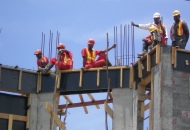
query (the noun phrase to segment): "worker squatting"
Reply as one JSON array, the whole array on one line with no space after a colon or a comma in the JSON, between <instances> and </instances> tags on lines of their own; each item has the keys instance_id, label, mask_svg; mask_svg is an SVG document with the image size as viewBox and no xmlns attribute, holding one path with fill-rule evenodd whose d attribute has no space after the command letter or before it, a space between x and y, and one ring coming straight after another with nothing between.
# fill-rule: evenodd
<instances>
[{"instance_id":1,"label":"worker squatting","mask_svg":"<svg viewBox=\"0 0 190 130\"><path fill-rule=\"evenodd\" d=\"M146 30L149 30L150 33L151 34L141 40L143 41L143 51L138 55L140 56L144 55L148 50L149 46L151 48L155 46L157 44L161 44L165 45L167 44L167 40L168 38L166 25L163 24L161 18L160 14L157 11L153 16L154 21L153 23L145 24L136 24L133 22L131 22L132 26L138 27L138 28ZM172 41L172 46L176 46L182 49L185 49L187 43L189 38L189 31L187 23L183 20L180 20L180 11L176 10L174 10L173 13L174 22L170 30L170 37Z\"/></svg>"},{"instance_id":2,"label":"worker squatting","mask_svg":"<svg viewBox=\"0 0 190 130\"><path fill-rule=\"evenodd\" d=\"M160 44L166 45L167 43L168 36L167 34L167 30L166 26L162 23L160 18L160 14L156 12L153 16L154 20L154 22L153 23L145 24L136 24L133 22L131 22L132 26L135 26L141 29L149 30L150 34L141 41L145 42L143 44L143 52L139 54L141 56L145 54L148 50L148 48L154 47L155 45ZM58 52L58 59L54 58L50 59L48 62L48 58L42 54L41 50L36 50L34 54L36 55L38 68L42 73L46 73L55 65L56 69L63 70L72 69L73 67L72 53L68 50L66 50L65 44L61 43L60 42L57 46ZM82 49L81 53L83 58L83 68L90 68L101 67L106 65L106 56L105 52L110 50L116 47L116 44L113 44L112 47L108 48L108 50L94 50L93 47L95 43L95 39L89 39L87 43L89 47ZM182 49L185 49L185 47L188 41L189 37L189 30L187 24L184 20L180 20L180 12L176 9L173 13L174 21L175 21L171 27L170 32L170 37L172 41L172 46L176 46ZM112 64L107 59L109 67ZM96 61L96 56L99 56Z\"/></svg>"}]
</instances>

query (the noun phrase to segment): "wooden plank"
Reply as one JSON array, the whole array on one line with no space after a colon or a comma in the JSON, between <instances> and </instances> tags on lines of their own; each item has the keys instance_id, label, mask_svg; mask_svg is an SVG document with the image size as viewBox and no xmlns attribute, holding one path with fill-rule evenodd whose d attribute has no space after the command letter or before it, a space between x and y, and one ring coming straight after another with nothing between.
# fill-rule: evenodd
<instances>
[{"instance_id":1,"label":"wooden plank","mask_svg":"<svg viewBox=\"0 0 190 130\"><path fill-rule=\"evenodd\" d=\"M22 121L27 121L27 116L13 115L12 113L13 117L13 120ZM9 119L9 114L4 113L0 113L0 118L7 119Z\"/></svg>"},{"instance_id":2,"label":"wooden plank","mask_svg":"<svg viewBox=\"0 0 190 130\"><path fill-rule=\"evenodd\" d=\"M153 130L153 125L154 113L153 115L154 107L154 85L153 87L154 83L154 73L152 70L151 75L152 75L151 78L151 89L150 93L151 95L151 99L149 103L149 130Z\"/></svg>"},{"instance_id":3,"label":"wooden plank","mask_svg":"<svg viewBox=\"0 0 190 130\"><path fill-rule=\"evenodd\" d=\"M82 94L79 94L79 96L82 104L83 102L84 104L84 100ZM83 106L85 113L85 114L89 114L88 113L87 107L83 105Z\"/></svg>"},{"instance_id":4,"label":"wooden plank","mask_svg":"<svg viewBox=\"0 0 190 130\"><path fill-rule=\"evenodd\" d=\"M30 109L28 109L27 112L27 116L26 129L29 129L30 125Z\"/></svg>"},{"instance_id":5,"label":"wooden plank","mask_svg":"<svg viewBox=\"0 0 190 130\"><path fill-rule=\"evenodd\" d=\"M56 86L59 90L60 86L61 78L61 73L58 69L58 75L56 75L57 77L57 86Z\"/></svg>"},{"instance_id":6,"label":"wooden plank","mask_svg":"<svg viewBox=\"0 0 190 130\"><path fill-rule=\"evenodd\" d=\"M8 125L8 130L12 130L13 122L13 115L11 114L9 114Z\"/></svg>"},{"instance_id":7,"label":"wooden plank","mask_svg":"<svg viewBox=\"0 0 190 130\"><path fill-rule=\"evenodd\" d=\"M119 70L122 68L125 69L130 69L130 67L128 66L111 66L107 68L109 69L108 70ZM99 68L100 72L102 70L107 70L106 68L107 67L99 67L95 68L83 69L83 71L97 71ZM82 70L80 69L71 69L69 70L60 70L61 73L66 73L79 72Z\"/></svg>"},{"instance_id":8,"label":"wooden plank","mask_svg":"<svg viewBox=\"0 0 190 130\"><path fill-rule=\"evenodd\" d=\"M41 84L41 83L40 79L41 81L40 74L41 72L38 73L37 88L37 93L39 93Z\"/></svg>"},{"instance_id":9,"label":"wooden plank","mask_svg":"<svg viewBox=\"0 0 190 130\"><path fill-rule=\"evenodd\" d=\"M124 87L123 86L123 68L120 68L120 88Z\"/></svg>"},{"instance_id":10,"label":"wooden plank","mask_svg":"<svg viewBox=\"0 0 190 130\"><path fill-rule=\"evenodd\" d=\"M55 100L59 105L60 96L60 92L56 92L55 97L56 95Z\"/></svg>"},{"instance_id":11,"label":"wooden plank","mask_svg":"<svg viewBox=\"0 0 190 130\"><path fill-rule=\"evenodd\" d=\"M172 48L171 60L171 64L174 65L175 61L175 53L176 49L177 48L173 47Z\"/></svg>"},{"instance_id":12,"label":"wooden plank","mask_svg":"<svg viewBox=\"0 0 190 130\"><path fill-rule=\"evenodd\" d=\"M140 59L138 62L138 77L141 78L142 78L142 61Z\"/></svg>"},{"instance_id":13,"label":"wooden plank","mask_svg":"<svg viewBox=\"0 0 190 130\"><path fill-rule=\"evenodd\" d=\"M138 91L137 89L138 95L138 99L139 101L143 101L144 103L145 97L145 87L143 86L138 85Z\"/></svg>"},{"instance_id":14,"label":"wooden plank","mask_svg":"<svg viewBox=\"0 0 190 130\"><path fill-rule=\"evenodd\" d=\"M113 111L109 106L107 102L105 100L104 105L104 109L109 116L113 119Z\"/></svg>"},{"instance_id":15,"label":"wooden plank","mask_svg":"<svg viewBox=\"0 0 190 130\"><path fill-rule=\"evenodd\" d=\"M74 104L73 103L68 96L69 95L63 95L63 96L70 104Z\"/></svg>"},{"instance_id":16,"label":"wooden plank","mask_svg":"<svg viewBox=\"0 0 190 130\"><path fill-rule=\"evenodd\" d=\"M108 94L111 100L112 98L113 100L112 93L112 92L109 92Z\"/></svg>"},{"instance_id":17,"label":"wooden plank","mask_svg":"<svg viewBox=\"0 0 190 130\"><path fill-rule=\"evenodd\" d=\"M90 101L82 103L80 101L79 103L67 104L67 108L81 107L84 106L89 106L97 104L105 104L103 103L107 100L95 100L94 102ZM59 104L58 109L65 109L66 108L66 104L61 104L63 105L60 105ZM108 103L112 103L113 101L113 99L108 99L107 101Z\"/></svg>"},{"instance_id":18,"label":"wooden plank","mask_svg":"<svg viewBox=\"0 0 190 130\"><path fill-rule=\"evenodd\" d=\"M98 68L97 73L97 85L99 88L100 84L100 70Z\"/></svg>"},{"instance_id":19,"label":"wooden plank","mask_svg":"<svg viewBox=\"0 0 190 130\"><path fill-rule=\"evenodd\" d=\"M144 111L148 110L150 106L150 103L146 104L144 107Z\"/></svg>"},{"instance_id":20,"label":"wooden plank","mask_svg":"<svg viewBox=\"0 0 190 130\"><path fill-rule=\"evenodd\" d=\"M94 97L89 93L87 94L92 101L93 103L95 101ZM95 105L97 109L100 109L99 105L97 104Z\"/></svg>"},{"instance_id":21,"label":"wooden plank","mask_svg":"<svg viewBox=\"0 0 190 130\"><path fill-rule=\"evenodd\" d=\"M147 54L147 71L150 72L151 70L151 59L150 54Z\"/></svg>"},{"instance_id":22,"label":"wooden plank","mask_svg":"<svg viewBox=\"0 0 190 130\"><path fill-rule=\"evenodd\" d=\"M175 57L174 64L174 68L178 67L177 66L177 53L178 49L176 48L175 47L174 54L174 59Z\"/></svg>"},{"instance_id":23,"label":"wooden plank","mask_svg":"<svg viewBox=\"0 0 190 130\"><path fill-rule=\"evenodd\" d=\"M29 93L28 98L27 106L31 106L32 94L30 94Z\"/></svg>"},{"instance_id":24,"label":"wooden plank","mask_svg":"<svg viewBox=\"0 0 190 130\"><path fill-rule=\"evenodd\" d=\"M58 126L63 130L66 130L65 124L59 119L57 114L54 112L52 108L48 102L46 102L46 109L50 114L51 116L52 114L52 117L57 125Z\"/></svg>"},{"instance_id":25,"label":"wooden plank","mask_svg":"<svg viewBox=\"0 0 190 130\"><path fill-rule=\"evenodd\" d=\"M20 92L21 88L22 78L22 71L21 69L19 73L19 78L18 89Z\"/></svg>"},{"instance_id":26,"label":"wooden plank","mask_svg":"<svg viewBox=\"0 0 190 130\"><path fill-rule=\"evenodd\" d=\"M161 53L161 48L159 44L157 45L156 46L156 64L159 64L160 63Z\"/></svg>"},{"instance_id":27,"label":"wooden plank","mask_svg":"<svg viewBox=\"0 0 190 130\"><path fill-rule=\"evenodd\" d=\"M82 87L83 73L83 70L81 68L80 73L79 86L80 87Z\"/></svg>"},{"instance_id":28,"label":"wooden plank","mask_svg":"<svg viewBox=\"0 0 190 130\"><path fill-rule=\"evenodd\" d=\"M134 78L134 68L132 66L130 69L130 75L129 88L133 88Z\"/></svg>"},{"instance_id":29,"label":"wooden plank","mask_svg":"<svg viewBox=\"0 0 190 130\"><path fill-rule=\"evenodd\" d=\"M151 74L148 75L148 76L141 80L141 82L139 82L140 87L141 86L145 86L144 87L149 83L151 82Z\"/></svg>"},{"instance_id":30,"label":"wooden plank","mask_svg":"<svg viewBox=\"0 0 190 130\"><path fill-rule=\"evenodd\" d=\"M144 102L141 102L141 118L144 118Z\"/></svg>"}]
</instances>

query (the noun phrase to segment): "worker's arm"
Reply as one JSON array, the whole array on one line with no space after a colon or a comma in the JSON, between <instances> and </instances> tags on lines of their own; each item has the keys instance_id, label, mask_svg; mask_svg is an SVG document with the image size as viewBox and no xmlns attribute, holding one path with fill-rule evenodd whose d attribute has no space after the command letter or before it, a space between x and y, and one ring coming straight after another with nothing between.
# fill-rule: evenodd
<instances>
[{"instance_id":1,"label":"worker's arm","mask_svg":"<svg viewBox=\"0 0 190 130\"><path fill-rule=\"evenodd\" d=\"M189 31L188 26L186 22L183 22L182 26L184 31L184 35L185 34L187 39L186 40L188 43L189 35Z\"/></svg>"},{"instance_id":2,"label":"worker's arm","mask_svg":"<svg viewBox=\"0 0 190 130\"><path fill-rule=\"evenodd\" d=\"M139 24L135 24L132 20L131 24L132 26L139 27Z\"/></svg>"},{"instance_id":3,"label":"worker's arm","mask_svg":"<svg viewBox=\"0 0 190 130\"><path fill-rule=\"evenodd\" d=\"M108 52L109 51L117 46L116 45L115 42L109 49L108 47ZM102 51L101 50L99 54L104 53L107 51L107 49L106 49Z\"/></svg>"}]
</instances>

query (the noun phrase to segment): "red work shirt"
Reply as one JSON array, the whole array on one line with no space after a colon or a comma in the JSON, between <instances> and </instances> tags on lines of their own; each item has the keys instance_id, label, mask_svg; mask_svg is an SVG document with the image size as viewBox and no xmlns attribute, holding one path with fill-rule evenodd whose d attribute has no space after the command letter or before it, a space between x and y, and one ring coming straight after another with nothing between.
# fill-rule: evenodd
<instances>
[{"instance_id":1,"label":"red work shirt","mask_svg":"<svg viewBox=\"0 0 190 130\"><path fill-rule=\"evenodd\" d=\"M37 63L38 67L45 68L45 67L48 63L49 62L47 57L46 56L42 56L42 58L41 59L37 59Z\"/></svg>"},{"instance_id":2,"label":"red work shirt","mask_svg":"<svg viewBox=\"0 0 190 130\"><path fill-rule=\"evenodd\" d=\"M83 48L81 52L82 56L83 57L87 57L87 55L86 48ZM95 54L95 56L100 55L100 52L103 50L94 50ZM90 55L92 55L92 51L88 51L90 52Z\"/></svg>"}]
</instances>

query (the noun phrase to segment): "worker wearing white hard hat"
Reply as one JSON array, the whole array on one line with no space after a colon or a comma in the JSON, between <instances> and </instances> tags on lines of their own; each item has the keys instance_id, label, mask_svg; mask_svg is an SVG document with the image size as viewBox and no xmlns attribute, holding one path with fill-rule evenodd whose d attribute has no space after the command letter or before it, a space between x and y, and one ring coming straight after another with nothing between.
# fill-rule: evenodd
<instances>
[{"instance_id":1,"label":"worker wearing white hard hat","mask_svg":"<svg viewBox=\"0 0 190 130\"><path fill-rule=\"evenodd\" d=\"M161 17L160 13L156 12L153 14L154 23L153 21L153 23L143 24L136 24L133 22L131 22L131 25L137 27L141 29L148 30L149 30L151 26L153 26L157 27L160 34L162 38L161 43L162 44L166 45L167 43L168 36L167 35L167 30L166 26L162 23L161 18ZM143 52L143 53L148 51L148 49L143 48ZM143 47L147 45L144 45L145 44L149 44L147 43L143 43L143 46Z\"/></svg>"}]
</instances>

